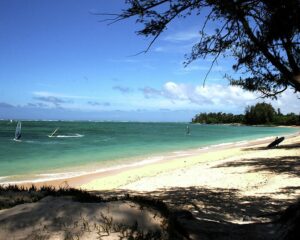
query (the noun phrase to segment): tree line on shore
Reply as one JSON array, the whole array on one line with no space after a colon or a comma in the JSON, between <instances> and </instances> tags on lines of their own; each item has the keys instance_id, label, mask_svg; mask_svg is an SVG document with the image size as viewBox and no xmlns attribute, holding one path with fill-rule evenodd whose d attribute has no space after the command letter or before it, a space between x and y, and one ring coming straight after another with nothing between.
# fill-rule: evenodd
<instances>
[{"instance_id":1,"label":"tree line on shore","mask_svg":"<svg viewBox=\"0 0 300 240\"><path fill-rule=\"evenodd\" d=\"M217 113L209 112L211 113L199 113L192 119L192 123L217 124L236 124L259 125L300 125L300 114L290 113L286 114L282 114L279 108L276 111L271 104L265 103L258 103L253 106L247 106L244 114L236 114L219 112Z\"/></svg>"}]
</instances>

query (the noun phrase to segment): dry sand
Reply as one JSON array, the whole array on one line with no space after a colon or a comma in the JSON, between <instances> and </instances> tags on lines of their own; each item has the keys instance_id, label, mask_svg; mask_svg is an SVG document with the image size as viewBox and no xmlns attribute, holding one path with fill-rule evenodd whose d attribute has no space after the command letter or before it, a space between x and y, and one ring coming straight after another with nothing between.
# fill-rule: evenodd
<instances>
[{"instance_id":1,"label":"dry sand","mask_svg":"<svg viewBox=\"0 0 300 240\"><path fill-rule=\"evenodd\" d=\"M120 172L110 176L100 177L82 185L81 188L89 190L113 190L110 192L144 194L164 200L172 206L189 210L200 219L210 219L242 223L257 221L267 221L271 218L264 216L283 209L290 203L295 201L300 195L300 135L285 140L279 147L272 149L265 149L266 144L256 144L245 147L235 147L228 149L219 149L190 156L177 158L172 160L153 164Z\"/></svg>"},{"instance_id":2,"label":"dry sand","mask_svg":"<svg viewBox=\"0 0 300 240\"><path fill-rule=\"evenodd\" d=\"M227 149L217 149L202 153L192 152L192 156L180 157L166 161L124 170L107 176L101 176L86 183L79 186L87 190L101 190L124 189L135 191L153 191L166 188L179 187L192 187L190 186L221 188L233 188L238 189L245 194L260 194L269 192L273 192L288 185L296 185L300 186L300 179L297 173L300 170L296 160L300 157L300 135L286 140L279 147L271 149L265 149L266 144L260 144L254 143L249 146L243 147L234 147Z\"/></svg>"}]
</instances>

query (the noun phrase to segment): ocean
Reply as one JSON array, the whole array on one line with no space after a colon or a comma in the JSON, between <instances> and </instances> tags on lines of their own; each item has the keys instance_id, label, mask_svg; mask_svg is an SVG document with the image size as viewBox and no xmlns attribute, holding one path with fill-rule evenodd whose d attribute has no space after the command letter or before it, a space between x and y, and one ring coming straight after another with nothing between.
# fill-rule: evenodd
<instances>
[{"instance_id":1,"label":"ocean","mask_svg":"<svg viewBox=\"0 0 300 240\"><path fill-rule=\"evenodd\" d=\"M188 123L152 123L130 122L83 122L51 121L22 121L22 139L18 142L13 140L17 122L0 121L0 183L14 183L30 181L40 181L58 179L95 172L103 172L112 169L158 161L163 159L170 154L180 155L183 151L208 147L228 143L246 141L273 136L280 136L296 133L298 129L291 128L211 125L189 124L190 134L186 132ZM60 128L54 137L48 137L56 128Z\"/></svg>"}]
</instances>

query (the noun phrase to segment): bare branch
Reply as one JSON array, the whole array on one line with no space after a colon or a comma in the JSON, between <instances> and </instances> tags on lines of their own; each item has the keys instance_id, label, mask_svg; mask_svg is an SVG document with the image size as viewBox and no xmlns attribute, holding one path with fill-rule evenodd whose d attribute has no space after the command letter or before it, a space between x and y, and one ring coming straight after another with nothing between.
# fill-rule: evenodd
<instances>
[{"instance_id":1,"label":"bare branch","mask_svg":"<svg viewBox=\"0 0 300 240\"><path fill-rule=\"evenodd\" d=\"M207 72L203 81L203 88L205 86L206 80L212 69L219 56L221 52L221 50L215 57L212 62L208 71Z\"/></svg>"},{"instance_id":2,"label":"bare branch","mask_svg":"<svg viewBox=\"0 0 300 240\"><path fill-rule=\"evenodd\" d=\"M300 0L278 1L256 0L228 0L224 1L218 0L128 0L129 7L118 14L101 14L107 17L103 22L110 22L110 24L132 17L137 17L136 22L144 26L137 34L152 38L146 49L134 55L148 52L159 37L173 19L181 17L189 17L194 11L198 16L203 9L209 9L208 13L200 27L200 41L193 46L191 54L186 57L185 66L197 59L212 56L213 60L203 81L203 87L208 77L220 55L227 56L228 53L236 59L233 69L237 72L243 73L239 80L232 79L230 83L240 86L249 91L258 91L267 97L274 97L289 86L293 88L296 92L300 92L300 26L299 14L300 10ZM209 22L216 23L221 23L221 28L213 35L209 33L207 26Z\"/></svg>"}]
</instances>

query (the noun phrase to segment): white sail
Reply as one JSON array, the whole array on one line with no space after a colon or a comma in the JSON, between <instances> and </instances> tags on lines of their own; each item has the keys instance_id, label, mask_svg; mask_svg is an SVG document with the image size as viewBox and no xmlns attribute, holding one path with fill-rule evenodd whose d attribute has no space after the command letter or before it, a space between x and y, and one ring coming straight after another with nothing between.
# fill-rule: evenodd
<instances>
[{"instance_id":1,"label":"white sail","mask_svg":"<svg viewBox=\"0 0 300 240\"><path fill-rule=\"evenodd\" d=\"M187 125L186 130L186 135L190 135L190 130L189 125Z\"/></svg>"},{"instance_id":2,"label":"white sail","mask_svg":"<svg viewBox=\"0 0 300 240\"><path fill-rule=\"evenodd\" d=\"M53 133L49 135L49 137L53 137L56 132L57 132L59 128L57 128L52 132Z\"/></svg>"},{"instance_id":3,"label":"white sail","mask_svg":"<svg viewBox=\"0 0 300 240\"><path fill-rule=\"evenodd\" d=\"M15 135L15 140L19 140L21 137L21 121L19 121L16 128Z\"/></svg>"}]
</instances>

